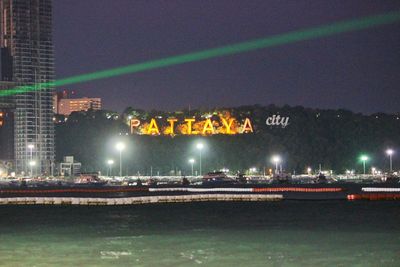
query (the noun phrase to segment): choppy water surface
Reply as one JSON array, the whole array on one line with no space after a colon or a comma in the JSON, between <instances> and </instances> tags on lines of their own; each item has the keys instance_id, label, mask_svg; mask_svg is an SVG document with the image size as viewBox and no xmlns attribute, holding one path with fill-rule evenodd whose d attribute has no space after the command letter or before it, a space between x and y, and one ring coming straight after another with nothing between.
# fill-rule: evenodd
<instances>
[{"instance_id":1,"label":"choppy water surface","mask_svg":"<svg viewBox=\"0 0 400 267\"><path fill-rule=\"evenodd\" d=\"M267 203L200 203L114 207L32 206L0 206L0 266L213 266L400 266L400 202L269 202Z\"/></svg>"}]
</instances>

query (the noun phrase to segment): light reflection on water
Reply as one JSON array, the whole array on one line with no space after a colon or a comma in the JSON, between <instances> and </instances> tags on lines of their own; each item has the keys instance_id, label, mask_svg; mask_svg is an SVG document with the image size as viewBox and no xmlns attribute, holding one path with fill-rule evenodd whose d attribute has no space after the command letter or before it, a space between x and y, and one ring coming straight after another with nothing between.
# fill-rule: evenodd
<instances>
[{"instance_id":1,"label":"light reflection on water","mask_svg":"<svg viewBox=\"0 0 400 267\"><path fill-rule=\"evenodd\" d=\"M343 202L334 202L212 203L172 204L118 207L27 206L23 207L0 206L0 266L258 266L400 266L400 202Z\"/></svg>"}]
</instances>

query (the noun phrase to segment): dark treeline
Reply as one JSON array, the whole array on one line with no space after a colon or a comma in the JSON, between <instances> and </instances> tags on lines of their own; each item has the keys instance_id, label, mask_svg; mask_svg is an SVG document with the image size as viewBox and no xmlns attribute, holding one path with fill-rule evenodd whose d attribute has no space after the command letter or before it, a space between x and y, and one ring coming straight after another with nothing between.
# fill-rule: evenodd
<instances>
[{"instance_id":1,"label":"dark treeline","mask_svg":"<svg viewBox=\"0 0 400 267\"><path fill-rule=\"evenodd\" d=\"M190 174L189 157L196 160L195 169L198 169L199 152L195 148L195 143L200 140L206 145L203 154L203 170L207 171L227 168L233 171L244 171L252 167L260 169L271 168L270 157L274 154L280 154L284 160L283 165L287 171L303 172L309 166L316 170L320 163L324 169L330 169L341 173L348 169L362 170L362 165L357 158L363 153L368 154L372 160L367 164L385 170L389 167L389 161L384 152L389 147L396 149L400 142L400 116L393 114L382 114L364 115L345 110L322 110L299 107L277 107L273 105L266 107L256 105L221 110L227 110L237 117L250 116L255 133L230 136L226 135L217 135L205 137L197 136L156 136L130 135L126 120L128 116L147 119L160 115L164 117L189 114L191 116L202 113L197 110L169 113L154 111L147 112L128 107L122 115L108 111L73 112L66 121L60 118L56 128L57 160L61 161L63 156L72 155L83 164L83 171L107 171L106 160L111 158L115 160L113 173L117 174L119 163L119 155L115 148L117 141L122 140L128 145L123 153L123 174L150 174L151 168L154 174L168 174L181 171L182 174ZM277 126L266 126L266 118L275 114L289 117L289 125L284 128ZM398 167L398 162L394 156L394 166Z\"/></svg>"}]
</instances>

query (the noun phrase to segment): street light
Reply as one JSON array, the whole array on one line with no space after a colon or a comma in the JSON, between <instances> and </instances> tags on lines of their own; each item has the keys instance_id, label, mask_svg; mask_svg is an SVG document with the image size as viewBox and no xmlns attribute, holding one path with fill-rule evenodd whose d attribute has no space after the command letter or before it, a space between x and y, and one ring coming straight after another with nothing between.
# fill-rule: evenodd
<instances>
[{"instance_id":1,"label":"street light","mask_svg":"<svg viewBox=\"0 0 400 267\"><path fill-rule=\"evenodd\" d=\"M202 151L204 148L204 144L202 143L198 143L196 146L196 147L199 151L199 173L201 177L202 174Z\"/></svg>"},{"instance_id":2,"label":"street light","mask_svg":"<svg viewBox=\"0 0 400 267\"><path fill-rule=\"evenodd\" d=\"M125 148L125 144L121 142L119 142L118 144L117 142L116 148L119 152L120 156L120 165L119 176L122 177L122 152Z\"/></svg>"},{"instance_id":3,"label":"street light","mask_svg":"<svg viewBox=\"0 0 400 267\"><path fill-rule=\"evenodd\" d=\"M277 175L278 171L278 165L281 161L281 157L277 155L273 156L271 159L272 163L276 164L275 165L275 172Z\"/></svg>"},{"instance_id":4,"label":"street light","mask_svg":"<svg viewBox=\"0 0 400 267\"><path fill-rule=\"evenodd\" d=\"M386 153L389 157L390 163L390 172L394 171L393 170L392 161L392 155L394 154L394 150L392 149L388 149L387 148Z\"/></svg>"},{"instance_id":5,"label":"street light","mask_svg":"<svg viewBox=\"0 0 400 267\"><path fill-rule=\"evenodd\" d=\"M193 166L195 162L196 161L192 158L191 157L188 161L191 165L191 171L193 177L194 175L194 170Z\"/></svg>"},{"instance_id":6,"label":"street light","mask_svg":"<svg viewBox=\"0 0 400 267\"><path fill-rule=\"evenodd\" d=\"M108 162L107 163L109 167L109 176L112 176L112 165L114 164L114 160L110 159L106 161Z\"/></svg>"},{"instance_id":7,"label":"street light","mask_svg":"<svg viewBox=\"0 0 400 267\"><path fill-rule=\"evenodd\" d=\"M310 175L312 171L312 169L313 168L309 167L307 169L307 174Z\"/></svg>"},{"instance_id":8,"label":"street light","mask_svg":"<svg viewBox=\"0 0 400 267\"><path fill-rule=\"evenodd\" d=\"M363 167L364 175L366 174L366 161L370 160L369 159L369 157L365 155L362 155L360 158L363 163Z\"/></svg>"},{"instance_id":9,"label":"street light","mask_svg":"<svg viewBox=\"0 0 400 267\"><path fill-rule=\"evenodd\" d=\"M33 160L33 152L34 146L33 144L29 144L28 147L30 150L30 160L29 165L31 166L30 170L31 168L30 173L31 171L31 177L33 174L32 169L32 165L30 164Z\"/></svg>"},{"instance_id":10,"label":"street light","mask_svg":"<svg viewBox=\"0 0 400 267\"><path fill-rule=\"evenodd\" d=\"M32 160L29 162L29 163L31 171L31 176L33 176L33 168L36 164L36 162Z\"/></svg>"}]
</instances>

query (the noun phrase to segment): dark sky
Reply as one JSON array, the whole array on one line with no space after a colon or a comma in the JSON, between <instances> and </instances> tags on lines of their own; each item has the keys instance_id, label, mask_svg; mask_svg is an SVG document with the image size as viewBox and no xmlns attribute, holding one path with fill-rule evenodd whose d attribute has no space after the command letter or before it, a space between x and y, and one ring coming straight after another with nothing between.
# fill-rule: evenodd
<instances>
[{"instance_id":1,"label":"dark sky","mask_svg":"<svg viewBox=\"0 0 400 267\"><path fill-rule=\"evenodd\" d=\"M348 33L218 58L74 85L62 89L75 89L82 96L103 98L103 108L120 111L129 106L148 109L175 110L190 106L194 108L202 108L253 104L300 105L316 108L344 108L363 113L382 112L400 112L400 23ZM400 10L400 1L353 0L333 1L316 0L310 1L203 0L161 1L139 0L54 0L54 31L57 79L65 77L215 47L338 21L393 11Z\"/></svg>"}]
</instances>

